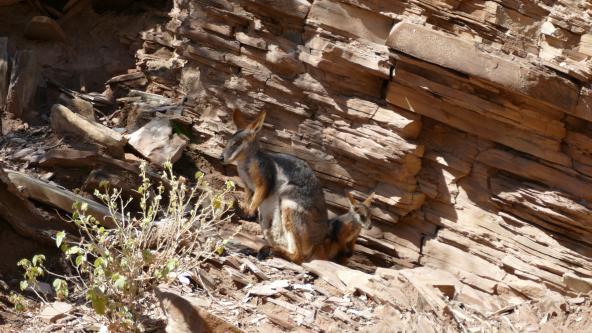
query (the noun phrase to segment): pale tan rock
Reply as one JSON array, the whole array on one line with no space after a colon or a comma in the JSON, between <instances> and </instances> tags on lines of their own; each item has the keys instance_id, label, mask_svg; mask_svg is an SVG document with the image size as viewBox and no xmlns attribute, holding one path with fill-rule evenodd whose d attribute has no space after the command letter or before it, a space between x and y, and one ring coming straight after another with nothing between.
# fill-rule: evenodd
<instances>
[{"instance_id":1,"label":"pale tan rock","mask_svg":"<svg viewBox=\"0 0 592 333\"><path fill-rule=\"evenodd\" d=\"M202 306L198 305L197 301L182 296L163 286L159 286L156 290L156 295L160 302L161 307L167 316L167 325L165 329L166 333L191 333L195 332L214 333L239 333L243 331L205 310Z\"/></svg>"},{"instance_id":2,"label":"pale tan rock","mask_svg":"<svg viewBox=\"0 0 592 333\"><path fill-rule=\"evenodd\" d=\"M352 36L363 38L375 43L384 44L394 21L388 17L345 4L327 0L319 0L314 2L307 18L307 22L323 27L324 26L341 31Z\"/></svg>"},{"instance_id":3,"label":"pale tan rock","mask_svg":"<svg viewBox=\"0 0 592 333\"><path fill-rule=\"evenodd\" d=\"M578 14L591 6L567 1L550 5L546 2L429 0L410 1L332 0L273 2L225 0L192 2L175 0L176 10L167 25L167 33L155 31L141 35L146 45L138 55L138 66L149 74L148 90L161 91L164 87L190 94L197 104L191 111L192 131L200 140L189 148L208 157L217 158L234 128L230 123L231 110L240 109L252 115L265 110L268 116L261 137L265 150L292 154L308 161L324 184L326 201L335 212L348 208L342 191L349 187L361 196L372 191L378 193L372 209L374 227L360 236L356 254L385 264L406 267L427 266L434 270L424 273L442 278L442 290L485 317L502 310L503 316L512 317L506 308L514 302L553 297L549 289L562 293L572 292L563 282L563 275L569 272L584 278L592 277L590 210L590 186L592 174L592 149L588 121L592 119L590 85L592 70L587 52L590 17ZM330 282L347 291L344 280L375 293L379 278L345 271L337 277L335 265L322 265ZM159 69L174 54L178 55L182 85ZM420 294L407 282L393 288L409 288L413 298ZM153 53L155 45L163 45L175 51ZM460 281L460 286L446 279L444 270ZM439 291L428 283L426 288Z\"/></svg>"},{"instance_id":4,"label":"pale tan rock","mask_svg":"<svg viewBox=\"0 0 592 333\"><path fill-rule=\"evenodd\" d=\"M583 86L581 90L579 99L577 105L574 110L574 111L570 113L577 117L590 121L592 121L592 88Z\"/></svg>"},{"instance_id":5,"label":"pale tan rock","mask_svg":"<svg viewBox=\"0 0 592 333\"><path fill-rule=\"evenodd\" d=\"M572 272L568 272L563 275L563 281L568 288L574 291L581 293L586 293L592 290L592 278L587 278L578 276Z\"/></svg>"},{"instance_id":6,"label":"pale tan rock","mask_svg":"<svg viewBox=\"0 0 592 333\"><path fill-rule=\"evenodd\" d=\"M547 295L547 288L543 285L540 284L533 281L525 280L516 280L508 282L509 287L517 291L522 294L526 295L530 299L540 299Z\"/></svg>"},{"instance_id":7,"label":"pale tan rock","mask_svg":"<svg viewBox=\"0 0 592 333\"><path fill-rule=\"evenodd\" d=\"M129 144L146 158L156 165L161 166L168 161L174 163L180 158L188 141L186 138L173 132L173 128L171 122L168 118L155 118L136 131L129 135Z\"/></svg>"},{"instance_id":8,"label":"pale tan rock","mask_svg":"<svg viewBox=\"0 0 592 333\"><path fill-rule=\"evenodd\" d=\"M47 322L54 323L59 319L64 317L73 310L73 306L71 304L63 302L53 302L45 305L39 313L39 317L43 320Z\"/></svg>"},{"instance_id":9,"label":"pale tan rock","mask_svg":"<svg viewBox=\"0 0 592 333\"><path fill-rule=\"evenodd\" d=\"M481 51L475 46L461 39L450 36L426 27L404 22L400 22L395 25L390 33L386 44L400 51L429 62L433 63L493 82L507 88L545 101L549 103L568 110L574 107L577 102L577 87L570 82L559 77L542 71L525 63L521 63L493 56ZM423 43L416 43L419 39Z\"/></svg>"},{"instance_id":10,"label":"pale tan rock","mask_svg":"<svg viewBox=\"0 0 592 333\"><path fill-rule=\"evenodd\" d=\"M268 10L289 17L294 17L300 19L304 19L308 13L310 8L310 3L305 0L288 0L284 1L266 0L247 0L261 6L264 10Z\"/></svg>"}]
</instances>

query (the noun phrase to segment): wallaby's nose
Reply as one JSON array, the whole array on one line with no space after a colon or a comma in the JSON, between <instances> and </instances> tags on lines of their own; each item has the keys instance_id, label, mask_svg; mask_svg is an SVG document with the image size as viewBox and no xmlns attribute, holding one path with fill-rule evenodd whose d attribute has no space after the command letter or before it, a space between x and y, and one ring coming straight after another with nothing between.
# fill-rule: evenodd
<instances>
[{"instance_id":1,"label":"wallaby's nose","mask_svg":"<svg viewBox=\"0 0 592 333\"><path fill-rule=\"evenodd\" d=\"M220 158L219 158L221 162L224 162L224 154L220 155Z\"/></svg>"}]
</instances>

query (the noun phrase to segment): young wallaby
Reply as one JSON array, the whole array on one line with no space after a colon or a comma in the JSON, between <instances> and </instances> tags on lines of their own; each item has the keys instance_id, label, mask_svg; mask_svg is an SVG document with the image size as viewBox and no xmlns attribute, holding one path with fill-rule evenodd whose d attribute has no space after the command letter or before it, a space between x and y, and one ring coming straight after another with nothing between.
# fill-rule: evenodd
<instances>
[{"instance_id":1,"label":"young wallaby","mask_svg":"<svg viewBox=\"0 0 592 333\"><path fill-rule=\"evenodd\" d=\"M367 229L371 229L371 212L370 207L374 196L374 192L362 202L357 201L352 195L350 191L346 193L349 201L350 207L348 212L330 220L330 231L322 249L317 252L317 259L333 260L343 264L352 256L355 243L360 233L362 228Z\"/></svg>"},{"instance_id":2,"label":"young wallaby","mask_svg":"<svg viewBox=\"0 0 592 333\"><path fill-rule=\"evenodd\" d=\"M290 155L264 152L260 149L257 136L263 125L266 113L262 111L255 120L249 123L241 112L237 110L233 112L233 120L238 129L230 139L221 156L222 162L226 164L233 163L237 165L239 175L245 186L246 202L243 207L247 214L252 215L258 210L261 228L273 252L297 263L310 259L317 247L323 243L327 236L329 229L326 205L321 185L310 166L304 161Z\"/></svg>"}]
</instances>

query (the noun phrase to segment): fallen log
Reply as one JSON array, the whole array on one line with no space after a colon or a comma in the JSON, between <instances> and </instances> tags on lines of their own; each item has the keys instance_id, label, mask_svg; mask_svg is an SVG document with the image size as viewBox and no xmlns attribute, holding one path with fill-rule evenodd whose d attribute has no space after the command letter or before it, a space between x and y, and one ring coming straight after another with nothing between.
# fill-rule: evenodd
<instances>
[{"instance_id":1,"label":"fallen log","mask_svg":"<svg viewBox=\"0 0 592 333\"><path fill-rule=\"evenodd\" d=\"M43 232L51 229L52 225L52 221L43 216L33 204L27 200L11 181L4 170L0 167L0 218L8 223L20 235L37 241L47 245L55 243L48 234Z\"/></svg>"},{"instance_id":2,"label":"fallen log","mask_svg":"<svg viewBox=\"0 0 592 333\"><path fill-rule=\"evenodd\" d=\"M106 156L94 151L86 151L67 148L63 149L56 149L46 152L41 158L38 165L45 168L48 167L54 167L58 166L63 167L94 167L102 165L113 166L138 174L140 173L139 163L132 163L116 159ZM150 173L150 176L159 179L159 175L154 173Z\"/></svg>"},{"instance_id":3,"label":"fallen log","mask_svg":"<svg viewBox=\"0 0 592 333\"><path fill-rule=\"evenodd\" d=\"M107 153L115 157L122 157L124 154L124 147L126 143L126 139L119 133L107 127L97 123L92 122L82 116L75 113L63 105L58 104L54 104L51 109L51 113L50 120L52 129L57 133L66 133L75 135L82 138L87 137L98 144L106 148Z\"/></svg>"},{"instance_id":4,"label":"fallen log","mask_svg":"<svg viewBox=\"0 0 592 333\"><path fill-rule=\"evenodd\" d=\"M58 208L70 213L74 212L73 204L78 202L88 204L87 213L92 216L100 223L104 226L112 229L115 225L108 208L96 202L78 195L57 185L35 178L20 172L4 169L3 171L7 176L10 182L16 186L24 197L32 199Z\"/></svg>"}]
</instances>

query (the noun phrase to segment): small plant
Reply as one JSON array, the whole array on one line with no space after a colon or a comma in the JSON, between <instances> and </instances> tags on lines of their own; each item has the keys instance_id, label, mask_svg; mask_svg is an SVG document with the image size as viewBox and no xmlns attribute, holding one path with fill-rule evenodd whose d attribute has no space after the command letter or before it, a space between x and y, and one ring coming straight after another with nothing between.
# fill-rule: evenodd
<instances>
[{"instance_id":1,"label":"small plant","mask_svg":"<svg viewBox=\"0 0 592 333\"><path fill-rule=\"evenodd\" d=\"M137 190L139 197L139 212L132 214L129 209L132 199L124 200L119 189L110 190L108 184L101 184L102 191L95 191L95 195L109 208L111 221L116 226L108 230L88 213L86 204L76 204L71 220L80 230L82 237L75 237L62 231L55 235L56 244L73 268L74 273L66 276L50 272L43 264L44 256L35 256L31 261L24 259L18 264L25 269L25 278L21 287L34 286L38 277L47 274L55 278L52 282L57 298L84 297L97 314L108 319L111 331L116 332L140 331L141 319L148 307L142 304L146 297L158 284L169 282L182 273L194 271L205 260L223 249L224 241L219 232L219 225L230 218L228 212L232 205L229 194L234 188L234 183L228 182L224 191L214 191L204 179L204 173L196 173L195 178L196 184L190 187L185 179L174 175L171 163L166 163L161 176L162 181L156 188L147 176L146 165L142 163L140 175L142 183Z\"/></svg>"},{"instance_id":2,"label":"small plant","mask_svg":"<svg viewBox=\"0 0 592 333\"><path fill-rule=\"evenodd\" d=\"M27 306L25 298L20 294L14 293L16 292L11 292L9 296L8 301L13 304L13 306L16 312L24 312L27 308Z\"/></svg>"}]
</instances>

